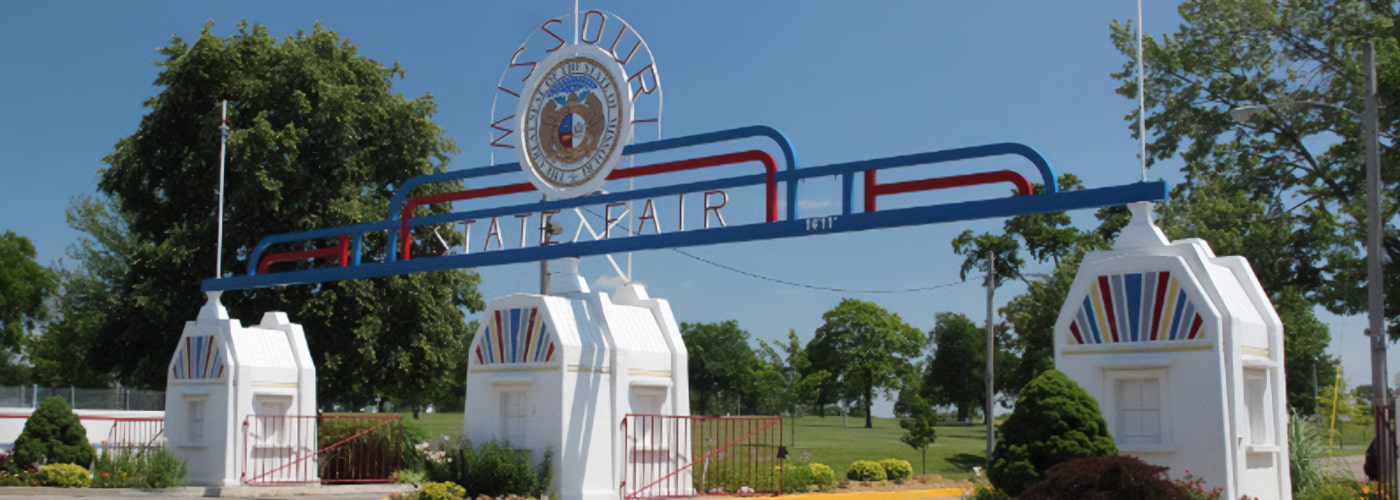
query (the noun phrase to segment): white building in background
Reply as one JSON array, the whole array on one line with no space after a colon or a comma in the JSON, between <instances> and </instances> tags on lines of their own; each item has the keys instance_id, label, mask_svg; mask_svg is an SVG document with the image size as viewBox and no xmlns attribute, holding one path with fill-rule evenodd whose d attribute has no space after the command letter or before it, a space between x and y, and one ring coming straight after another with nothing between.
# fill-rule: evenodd
<instances>
[{"instance_id":1,"label":"white building in background","mask_svg":"<svg viewBox=\"0 0 1400 500\"><path fill-rule=\"evenodd\" d=\"M1110 250L1086 255L1055 326L1055 365L1096 399L1121 453L1170 468L1169 475L1180 478L1187 472L1225 490L1222 498L1257 497L1264 499L1291 499L1282 323L1244 257L1216 257L1206 242L1195 238L1171 242L1151 221L1151 204L1132 204L1133 218Z\"/></svg>"},{"instance_id":2,"label":"white building in background","mask_svg":"<svg viewBox=\"0 0 1400 500\"><path fill-rule=\"evenodd\" d=\"M196 320L187 322L168 368L165 421L165 433L170 451L187 464L187 481L194 486L236 486L245 480L267 482L316 482L316 398L315 371L301 325L291 323L284 312L268 312L257 327L244 327L219 303L219 292L210 292L208 301L200 310Z\"/></svg>"},{"instance_id":3,"label":"white building in background","mask_svg":"<svg viewBox=\"0 0 1400 500\"><path fill-rule=\"evenodd\" d=\"M617 499L624 459L649 461L655 466L642 468L657 475L627 478L632 486L645 486L690 463L689 425L683 433L649 428L644 443L627 442L622 433L621 424L626 414L689 415L687 353L668 301L650 298L641 284L625 284L613 295L590 291L577 271L578 259L563 259L552 263L560 272L551 275L548 295L517 294L495 299L488 305L486 318L470 345L463 432L476 446L493 440L532 451L534 461L540 461L546 449L553 453L554 484L550 488L565 499ZM664 480L667 490L650 493L692 495L688 472ZM625 450L646 449L629 455Z\"/></svg>"}]
</instances>

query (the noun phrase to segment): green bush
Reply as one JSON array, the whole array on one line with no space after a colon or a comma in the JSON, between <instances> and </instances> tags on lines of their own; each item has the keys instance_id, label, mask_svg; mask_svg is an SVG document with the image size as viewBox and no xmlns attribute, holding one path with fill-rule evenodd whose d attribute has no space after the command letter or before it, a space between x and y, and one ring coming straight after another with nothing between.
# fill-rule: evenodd
<instances>
[{"instance_id":1,"label":"green bush","mask_svg":"<svg viewBox=\"0 0 1400 500\"><path fill-rule=\"evenodd\" d=\"M448 482L430 482L425 484L418 490L404 497L404 500L455 500L464 498L466 494L466 489L459 485L450 481Z\"/></svg>"},{"instance_id":2,"label":"green bush","mask_svg":"<svg viewBox=\"0 0 1400 500\"><path fill-rule=\"evenodd\" d=\"M89 487L90 479L87 469L79 465L67 463L47 464L39 469L38 478L43 486L70 487Z\"/></svg>"},{"instance_id":3,"label":"green bush","mask_svg":"<svg viewBox=\"0 0 1400 500\"><path fill-rule=\"evenodd\" d=\"M879 461L880 466L884 469L888 479L893 480L907 480L912 478L913 474L912 466L908 461L900 459L889 458Z\"/></svg>"},{"instance_id":4,"label":"green bush","mask_svg":"<svg viewBox=\"0 0 1400 500\"><path fill-rule=\"evenodd\" d=\"M834 472L830 466L819 463L810 463L809 467L812 479L812 484L817 486L824 491L832 489L835 483L835 477Z\"/></svg>"},{"instance_id":5,"label":"green bush","mask_svg":"<svg viewBox=\"0 0 1400 500\"><path fill-rule=\"evenodd\" d=\"M783 464L781 468L783 483L783 492L788 493L804 493L808 491L810 486L813 482L811 469L808 464L789 462Z\"/></svg>"},{"instance_id":6,"label":"green bush","mask_svg":"<svg viewBox=\"0 0 1400 500\"><path fill-rule=\"evenodd\" d=\"M866 460L852 462L846 473L846 477L851 480L872 482L875 481L883 481L887 479L887 475L885 470L879 462Z\"/></svg>"},{"instance_id":7,"label":"green bush","mask_svg":"<svg viewBox=\"0 0 1400 500\"><path fill-rule=\"evenodd\" d=\"M425 471L424 457L415 449L415 445L427 441L429 437L427 429L421 421L410 419L400 419L401 438L398 446L400 458L400 470Z\"/></svg>"},{"instance_id":8,"label":"green bush","mask_svg":"<svg viewBox=\"0 0 1400 500\"><path fill-rule=\"evenodd\" d=\"M1298 493L1325 479L1325 468L1322 459L1327 453L1325 441L1308 418L1290 411L1287 432L1291 486L1294 493Z\"/></svg>"},{"instance_id":9,"label":"green bush","mask_svg":"<svg viewBox=\"0 0 1400 500\"><path fill-rule=\"evenodd\" d=\"M1370 498L1363 493L1363 484L1350 479L1324 477L1314 482L1293 496L1295 500L1325 500L1349 498Z\"/></svg>"},{"instance_id":10,"label":"green bush","mask_svg":"<svg viewBox=\"0 0 1400 500\"><path fill-rule=\"evenodd\" d=\"M1050 468L1060 463L1076 458L1116 455L1117 449L1109 433L1096 401L1079 386L1059 371L1051 369L1042 373L1023 388L1013 413L1001 427L1000 437L994 449L988 477L996 488L1012 496L1019 496L1022 491L1043 479Z\"/></svg>"},{"instance_id":11,"label":"green bush","mask_svg":"<svg viewBox=\"0 0 1400 500\"><path fill-rule=\"evenodd\" d=\"M46 398L26 422L24 427L14 444L14 451L10 461L21 467L32 464L75 464L86 467L92 464L95 453L94 449L87 439L87 434L77 415L73 413L67 402L57 396Z\"/></svg>"},{"instance_id":12,"label":"green bush","mask_svg":"<svg viewBox=\"0 0 1400 500\"><path fill-rule=\"evenodd\" d=\"M494 497L512 494L523 496L539 496L549 487L552 452L547 450L538 467L530 463L530 454L528 450L514 450L493 441L474 450L471 442L464 437L450 438L445 436L438 440L421 443L415 447L424 457L429 480L440 482L450 481L461 485L473 495L486 495Z\"/></svg>"},{"instance_id":13,"label":"green bush","mask_svg":"<svg viewBox=\"0 0 1400 500\"><path fill-rule=\"evenodd\" d=\"M167 488L183 485L186 472L186 465L175 457L170 451L165 448L161 448L153 454L148 454L146 459L145 468L146 488Z\"/></svg>"}]
</instances>

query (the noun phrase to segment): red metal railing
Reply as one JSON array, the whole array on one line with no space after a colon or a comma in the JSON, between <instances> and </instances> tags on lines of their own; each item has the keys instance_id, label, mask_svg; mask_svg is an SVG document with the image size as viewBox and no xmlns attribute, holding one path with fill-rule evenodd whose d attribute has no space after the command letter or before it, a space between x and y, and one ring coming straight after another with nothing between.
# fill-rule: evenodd
<instances>
[{"instance_id":1,"label":"red metal railing","mask_svg":"<svg viewBox=\"0 0 1400 500\"><path fill-rule=\"evenodd\" d=\"M244 422L244 455L242 480L244 484L257 485L310 483L352 483L391 482L399 469L402 434L397 415L330 415L308 416L274 415L249 415Z\"/></svg>"},{"instance_id":2,"label":"red metal railing","mask_svg":"<svg viewBox=\"0 0 1400 500\"><path fill-rule=\"evenodd\" d=\"M111 452L139 452L145 450L153 450L164 447L165 440L164 431L164 417L142 417L123 418L113 418L106 445Z\"/></svg>"},{"instance_id":3,"label":"red metal railing","mask_svg":"<svg viewBox=\"0 0 1400 500\"><path fill-rule=\"evenodd\" d=\"M864 175L865 200L864 209L868 212L876 211L877 200L879 196L971 186L1005 182L1013 184L1021 196L1028 196L1034 194L1033 186L1025 177L1015 171L1003 170L936 178L881 184L877 180L877 170L865 170Z\"/></svg>"},{"instance_id":4,"label":"red metal railing","mask_svg":"<svg viewBox=\"0 0 1400 500\"><path fill-rule=\"evenodd\" d=\"M779 495L782 490L782 421L780 417L719 417L628 414L623 420L622 427L625 448L621 489L625 499L682 497L699 495Z\"/></svg>"}]
</instances>

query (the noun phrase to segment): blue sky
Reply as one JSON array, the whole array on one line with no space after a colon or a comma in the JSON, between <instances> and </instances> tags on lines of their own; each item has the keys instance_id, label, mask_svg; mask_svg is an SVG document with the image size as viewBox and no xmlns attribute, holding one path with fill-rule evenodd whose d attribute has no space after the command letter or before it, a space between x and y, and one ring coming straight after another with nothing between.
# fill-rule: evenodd
<instances>
[{"instance_id":1,"label":"blue sky","mask_svg":"<svg viewBox=\"0 0 1400 500\"><path fill-rule=\"evenodd\" d=\"M661 135L671 137L757 124L775 127L790 139L803 166L1004 142L1022 142L1040 151L1058 171L1077 174L1089 188L1126 184L1139 180L1138 148L1124 119L1136 102L1114 94L1113 73L1127 61L1108 42L1110 21L1137 17L1135 2L1098 0L1075 2L764 2L723 0L702 2L584 1L581 8L606 10L622 16L646 38L659 68L665 101ZM56 263L79 234L65 226L64 211L72 197L94 193L102 158L140 123L143 101L155 94L156 50L176 35L193 40L207 20L219 36L230 35L241 18L263 24L278 37L321 24L358 44L359 53L388 64L399 60L408 75L394 89L410 97L431 93L440 107L436 120L462 147L449 169L488 165L492 92L514 49L542 21L571 12L573 2L150 2L89 2L6 2L0 5L0 43L10 72L0 83L0 208L4 227L34 240L42 264ZM774 340L792 330L809 340L825 312L847 297L876 302L922 330L931 328L935 312L957 311L981 322L986 299L976 276L958 285L960 259L948 243L963 230L1000 232L1001 220L993 220L689 249L696 256L778 280L854 290L891 290L949 285L921 292L882 294L821 291L743 276L665 249L632 256L633 277L657 297L669 299L679 321L736 320L756 338ZM1370 381L1362 319L1325 315L1352 385ZM538 290L537 266L530 264L481 269L486 297ZM1171 31L1179 22L1174 2L1148 1L1145 14L1148 33ZM817 213L837 210L835 193L817 186L802 196L802 208ZM614 274L602 258L588 258L582 267L589 281L599 282ZM1171 163L1156 167L1148 176L1174 183L1180 177ZM1023 289L1013 284L997 291L998 307ZM1049 265L1030 264L1027 272L1049 272ZM1081 211L1075 218L1087 226L1093 214Z\"/></svg>"}]
</instances>

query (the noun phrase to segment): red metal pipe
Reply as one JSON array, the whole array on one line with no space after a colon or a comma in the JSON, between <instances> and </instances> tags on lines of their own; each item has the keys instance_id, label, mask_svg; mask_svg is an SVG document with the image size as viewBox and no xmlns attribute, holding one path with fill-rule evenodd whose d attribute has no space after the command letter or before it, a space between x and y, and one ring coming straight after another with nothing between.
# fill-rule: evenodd
<instances>
[{"instance_id":1,"label":"red metal pipe","mask_svg":"<svg viewBox=\"0 0 1400 500\"><path fill-rule=\"evenodd\" d=\"M865 175L865 187L864 191L865 211L870 212L876 211L876 200L878 196L979 185L991 184L999 182L1008 182L1013 184L1022 196L1033 195L1033 185L1022 175L1012 170L1002 170L970 174L882 184L877 184L874 170L866 170Z\"/></svg>"},{"instance_id":2,"label":"red metal pipe","mask_svg":"<svg viewBox=\"0 0 1400 500\"><path fill-rule=\"evenodd\" d=\"M337 258L341 267L348 266L349 239L348 235L341 234L339 238L339 242L336 246L317 249L268 254L264 255L258 266L258 274L265 274L271 265L279 263L327 257Z\"/></svg>"}]
</instances>

